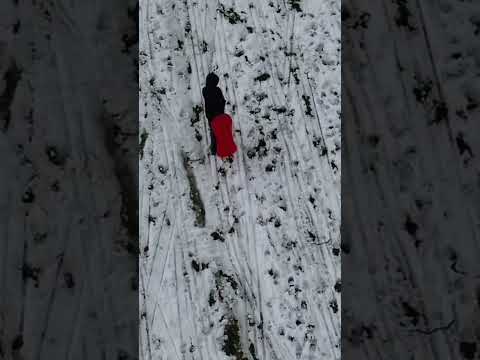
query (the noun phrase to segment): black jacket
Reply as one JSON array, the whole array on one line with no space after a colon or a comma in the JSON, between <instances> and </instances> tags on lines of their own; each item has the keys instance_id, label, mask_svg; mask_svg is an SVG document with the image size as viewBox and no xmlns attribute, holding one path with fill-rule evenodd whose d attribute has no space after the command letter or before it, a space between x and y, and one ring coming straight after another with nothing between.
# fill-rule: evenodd
<instances>
[{"instance_id":1,"label":"black jacket","mask_svg":"<svg viewBox=\"0 0 480 360\"><path fill-rule=\"evenodd\" d=\"M204 98L205 102L205 113L207 118L209 122L216 116L225 113L225 104L226 102L221 90L217 85L218 85L219 80L218 76L213 73L207 74L206 82L206 86L202 90L202 94Z\"/></svg>"}]
</instances>

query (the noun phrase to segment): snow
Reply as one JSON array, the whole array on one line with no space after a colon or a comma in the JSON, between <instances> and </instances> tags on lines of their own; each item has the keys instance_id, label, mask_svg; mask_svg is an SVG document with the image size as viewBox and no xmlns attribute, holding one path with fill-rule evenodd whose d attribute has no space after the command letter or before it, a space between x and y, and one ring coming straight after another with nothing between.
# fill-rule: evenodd
<instances>
[{"instance_id":1,"label":"snow","mask_svg":"<svg viewBox=\"0 0 480 360\"><path fill-rule=\"evenodd\" d=\"M140 165L140 312L141 324L140 359L340 359L340 353L340 139L340 1L208 1L146 1L140 1L140 130L141 158ZM209 155L208 123L204 115L201 92L206 74L214 70L220 77L220 86L227 100L227 112L234 118L235 138L239 150L231 163Z\"/></svg>"}]
</instances>

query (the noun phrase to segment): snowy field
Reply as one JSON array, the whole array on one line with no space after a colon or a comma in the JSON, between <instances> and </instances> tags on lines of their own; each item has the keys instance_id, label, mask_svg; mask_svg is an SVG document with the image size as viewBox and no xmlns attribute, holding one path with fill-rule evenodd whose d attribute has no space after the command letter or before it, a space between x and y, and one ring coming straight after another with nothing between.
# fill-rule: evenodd
<instances>
[{"instance_id":1,"label":"snowy field","mask_svg":"<svg viewBox=\"0 0 480 360\"><path fill-rule=\"evenodd\" d=\"M140 359L262 360L340 359L340 168L340 0L196 1L142 0L140 4L140 251L140 312L141 324ZM208 154L209 143L208 124L204 115L201 92L206 75L214 70L220 78L220 86L227 100L226 112L234 118L235 138L239 150L231 164Z\"/></svg>"}]
</instances>

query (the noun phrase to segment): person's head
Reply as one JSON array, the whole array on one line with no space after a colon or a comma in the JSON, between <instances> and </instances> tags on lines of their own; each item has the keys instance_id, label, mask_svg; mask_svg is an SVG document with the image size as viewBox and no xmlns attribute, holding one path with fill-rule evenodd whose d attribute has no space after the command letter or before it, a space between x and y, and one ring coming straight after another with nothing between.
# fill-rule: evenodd
<instances>
[{"instance_id":1,"label":"person's head","mask_svg":"<svg viewBox=\"0 0 480 360\"><path fill-rule=\"evenodd\" d=\"M213 73L209 73L206 78L206 87L215 87L217 86L219 82L219 78L216 74L212 72Z\"/></svg>"}]
</instances>

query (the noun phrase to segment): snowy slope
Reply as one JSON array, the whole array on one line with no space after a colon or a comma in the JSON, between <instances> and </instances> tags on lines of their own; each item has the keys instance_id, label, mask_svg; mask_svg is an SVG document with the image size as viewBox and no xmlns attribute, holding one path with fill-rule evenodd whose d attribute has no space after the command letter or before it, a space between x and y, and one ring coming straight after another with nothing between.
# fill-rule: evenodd
<instances>
[{"instance_id":1,"label":"snowy slope","mask_svg":"<svg viewBox=\"0 0 480 360\"><path fill-rule=\"evenodd\" d=\"M340 358L340 106L340 1L206 1L145 1L140 1L140 142L141 146L140 179L140 293L141 321L140 358L145 359L336 359ZM220 77L220 86L227 100L227 111L234 118L235 136L239 149L232 163L208 155L209 134L200 93L208 71L215 71Z\"/></svg>"}]
</instances>

